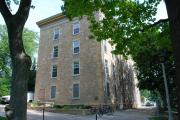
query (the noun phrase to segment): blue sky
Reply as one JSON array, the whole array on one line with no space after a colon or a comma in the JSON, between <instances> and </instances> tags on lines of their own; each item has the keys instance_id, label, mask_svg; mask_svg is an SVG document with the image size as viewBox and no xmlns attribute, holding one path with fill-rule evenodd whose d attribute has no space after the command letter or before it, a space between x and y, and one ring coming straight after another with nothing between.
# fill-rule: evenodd
<instances>
[{"instance_id":1,"label":"blue sky","mask_svg":"<svg viewBox=\"0 0 180 120\"><path fill-rule=\"evenodd\" d=\"M25 27L29 27L28 28L37 32L39 32L39 29L37 25L36 26L36 22L43 19L51 16L61 12L61 5L64 3L60 0L31 0L34 2L32 3L35 7L35 9L31 9L29 17L26 23ZM167 18L167 15L165 6L163 2L162 1L160 5L159 5L156 17L158 19ZM13 13L15 13L17 9L17 6L13 5L12 7L13 11ZM5 24L3 19L0 13L0 24Z\"/></svg>"},{"instance_id":2,"label":"blue sky","mask_svg":"<svg viewBox=\"0 0 180 120\"><path fill-rule=\"evenodd\" d=\"M30 12L29 17L25 25L25 27L27 27L34 31L39 32L39 29L37 25L36 26L36 22L43 19L51 16L61 12L61 5L64 3L60 0L32 0L32 5L36 6L35 7L35 9L31 9ZM12 11L13 9L12 13L15 13L17 11L17 7L19 6L15 5L12 4ZM5 24L3 19L0 13L0 24Z\"/></svg>"}]
</instances>

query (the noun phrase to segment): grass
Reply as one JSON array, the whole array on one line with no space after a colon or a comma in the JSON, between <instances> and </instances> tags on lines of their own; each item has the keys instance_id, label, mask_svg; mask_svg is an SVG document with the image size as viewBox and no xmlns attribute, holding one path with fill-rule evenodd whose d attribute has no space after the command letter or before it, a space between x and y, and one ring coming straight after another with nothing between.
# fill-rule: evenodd
<instances>
[{"instance_id":1,"label":"grass","mask_svg":"<svg viewBox=\"0 0 180 120\"><path fill-rule=\"evenodd\" d=\"M168 120L168 118L166 117L153 117L149 118L149 120Z\"/></svg>"},{"instance_id":2,"label":"grass","mask_svg":"<svg viewBox=\"0 0 180 120\"><path fill-rule=\"evenodd\" d=\"M0 115L0 120L8 120L4 117L1 117Z\"/></svg>"}]
</instances>

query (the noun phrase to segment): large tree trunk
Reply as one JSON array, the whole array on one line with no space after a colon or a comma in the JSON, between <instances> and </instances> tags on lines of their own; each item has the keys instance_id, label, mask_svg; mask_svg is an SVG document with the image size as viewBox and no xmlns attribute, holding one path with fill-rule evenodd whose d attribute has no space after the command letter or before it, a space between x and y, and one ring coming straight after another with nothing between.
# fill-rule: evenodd
<instances>
[{"instance_id":1,"label":"large tree trunk","mask_svg":"<svg viewBox=\"0 0 180 120\"><path fill-rule=\"evenodd\" d=\"M11 90L11 96L10 101L9 110L11 114L8 114L8 110L7 108L6 114L7 118L11 120L26 120L27 100L27 84L29 77L30 70L31 64L31 60L29 56L27 55L26 54L23 45L22 35L23 31L23 24L21 25L16 25L16 23L15 22L11 22L7 25L9 38L9 43L10 53L12 61L12 71Z\"/></svg>"},{"instance_id":2,"label":"large tree trunk","mask_svg":"<svg viewBox=\"0 0 180 120\"><path fill-rule=\"evenodd\" d=\"M173 49L174 51L175 62L176 70L176 79L177 89L178 105L178 115L180 120L180 92L179 94L180 88L180 0L165 0L166 8L167 6L167 11L170 22L169 21L170 25L171 33Z\"/></svg>"},{"instance_id":3,"label":"large tree trunk","mask_svg":"<svg viewBox=\"0 0 180 120\"><path fill-rule=\"evenodd\" d=\"M27 102L27 84L29 77L31 63L31 59L30 58L25 52L22 37L23 29L26 21L29 15L29 12L31 4L31 0L21 0L20 3L19 8L16 14L14 15L11 14L5 0L0 0L0 11L6 23L8 32L10 54L12 62L12 73L11 88L11 92L10 105L6 107L5 108L6 115L8 119L9 120L26 120Z\"/></svg>"},{"instance_id":4,"label":"large tree trunk","mask_svg":"<svg viewBox=\"0 0 180 120\"><path fill-rule=\"evenodd\" d=\"M14 57L13 66L12 78L11 85L11 95L10 104L10 108L12 108L13 112L12 116L8 116L13 119L10 120L26 120L26 116L27 102L27 82L29 78L29 74L30 70L31 62L30 58L24 54L24 52L20 53L22 54L18 54Z\"/></svg>"}]
</instances>

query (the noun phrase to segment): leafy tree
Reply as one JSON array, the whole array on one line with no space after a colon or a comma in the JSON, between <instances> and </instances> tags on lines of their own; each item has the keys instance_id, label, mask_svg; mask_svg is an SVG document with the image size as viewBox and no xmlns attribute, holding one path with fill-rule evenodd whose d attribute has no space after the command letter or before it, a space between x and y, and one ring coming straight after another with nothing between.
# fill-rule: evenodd
<instances>
[{"instance_id":1,"label":"leafy tree","mask_svg":"<svg viewBox=\"0 0 180 120\"><path fill-rule=\"evenodd\" d=\"M7 79L10 79L10 67L7 67L7 66L9 63L8 59L10 58L8 57L9 55L7 51L9 51L7 44L7 31L6 33L3 26L0 26L0 96L6 95L9 94L9 80Z\"/></svg>"},{"instance_id":2,"label":"leafy tree","mask_svg":"<svg viewBox=\"0 0 180 120\"><path fill-rule=\"evenodd\" d=\"M74 17L86 15L90 21L91 24L90 27L91 32L93 33L91 37L95 37L99 41L106 39L111 38L111 43L117 46L114 52L123 54L124 56L137 54L134 50L136 46L141 40L139 36L143 34L148 30L163 22L169 22L171 34L171 41L175 60L176 72L176 77L177 91L180 91L180 54L179 50L180 46L180 5L179 7L180 1L176 0L173 1L169 0L164 0L167 8L168 19L163 19L155 22L155 17L157 6L161 0L146 0L142 1L136 0L133 1L129 0L93 0L95 1L89 0L64 0L65 3L62 9L67 16L71 19ZM104 17L101 21L96 21L94 14L94 11L100 11L103 13ZM178 105L180 106L180 98L180 94L177 94L178 98ZM179 116L180 118L180 108L178 106Z\"/></svg>"},{"instance_id":3,"label":"leafy tree","mask_svg":"<svg viewBox=\"0 0 180 120\"><path fill-rule=\"evenodd\" d=\"M0 67L1 74L0 79L0 96L7 95L10 93L10 86L11 72L11 65L10 52L8 46L8 38L6 26L2 25L0 25L0 57L1 55L0 64L1 62ZM25 28L23 32L23 38L24 36L23 42L24 40L25 49L29 55L31 55L32 58L37 50L37 37L38 39L37 33L30 30L26 28ZM29 80L29 83L32 83L32 80L33 82L35 78ZM32 90L34 86L31 86ZM34 71L36 70L34 69L33 69Z\"/></svg>"},{"instance_id":4,"label":"leafy tree","mask_svg":"<svg viewBox=\"0 0 180 120\"><path fill-rule=\"evenodd\" d=\"M7 118L14 120L26 120L27 98L27 82L29 78L30 69L31 65L31 59L30 57L25 51L23 43L23 38L22 36L25 23L27 20L31 6L31 0L21 0L20 3L17 1L19 0L13 0L15 3L19 3L19 8L15 14L12 14L9 6L10 2L10 0L0 0L0 11L5 21L7 27L8 35L8 41L9 45L10 55L12 62L12 71L11 90L10 94L11 96L10 103L9 107L12 114L7 114Z\"/></svg>"},{"instance_id":5,"label":"leafy tree","mask_svg":"<svg viewBox=\"0 0 180 120\"><path fill-rule=\"evenodd\" d=\"M138 70L138 74L139 85L140 89L147 89L153 92L157 92L160 93L161 96L160 96L163 101L163 103L166 103L165 91L163 78L162 75L162 67L160 61L161 57L160 56L163 52L164 54L164 50L168 50L168 48L165 47L161 45L162 46L158 46L157 44L157 40L155 39L162 40L162 38L156 36L158 36L157 34L153 37L152 33L150 34L143 34L146 36L143 42L143 39L142 42L141 46L139 46L136 48L140 50L139 51L134 58L135 62L136 60L136 69ZM165 66L166 68L166 74L168 78L168 82L169 90L171 98L171 103L173 103L177 103L177 100L174 100L176 95L174 95L176 88L175 81L174 83L175 75L174 59L173 57L169 47L169 50L170 51L166 52ZM169 38L167 37L169 36L165 35L167 39ZM164 104L165 109L166 108L166 104ZM174 105L175 108L175 104Z\"/></svg>"},{"instance_id":6,"label":"leafy tree","mask_svg":"<svg viewBox=\"0 0 180 120\"><path fill-rule=\"evenodd\" d=\"M35 89L35 85L36 71L36 63L35 58L34 60L31 67L29 80L28 81L28 91L34 91Z\"/></svg>"}]
</instances>

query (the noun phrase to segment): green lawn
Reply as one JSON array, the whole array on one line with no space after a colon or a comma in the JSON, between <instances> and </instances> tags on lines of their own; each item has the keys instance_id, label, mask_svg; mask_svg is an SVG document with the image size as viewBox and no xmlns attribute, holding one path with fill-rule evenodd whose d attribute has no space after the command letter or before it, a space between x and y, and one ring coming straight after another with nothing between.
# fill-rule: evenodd
<instances>
[{"instance_id":1,"label":"green lawn","mask_svg":"<svg viewBox=\"0 0 180 120\"><path fill-rule=\"evenodd\" d=\"M8 120L4 117L1 117L0 115L0 120Z\"/></svg>"},{"instance_id":2,"label":"green lawn","mask_svg":"<svg viewBox=\"0 0 180 120\"><path fill-rule=\"evenodd\" d=\"M149 118L149 120L168 120L168 118L166 117L153 117Z\"/></svg>"}]
</instances>

